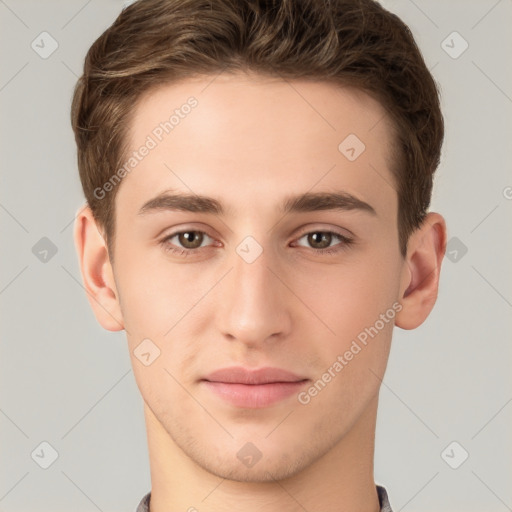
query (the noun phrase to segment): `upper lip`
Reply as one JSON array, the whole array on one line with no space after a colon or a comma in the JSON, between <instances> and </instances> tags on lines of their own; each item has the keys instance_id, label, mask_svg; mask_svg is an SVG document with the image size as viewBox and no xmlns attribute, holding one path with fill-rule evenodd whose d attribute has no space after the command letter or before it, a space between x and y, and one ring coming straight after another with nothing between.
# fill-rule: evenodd
<instances>
[{"instance_id":1,"label":"upper lip","mask_svg":"<svg viewBox=\"0 0 512 512\"><path fill-rule=\"evenodd\" d=\"M264 384L278 382L298 382L308 379L305 377L301 377L293 373L283 369L271 367L265 367L253 370L240 367L229 367L214 371L201 380L215 382L249 384Z\"/></svg>"}]
</instances>

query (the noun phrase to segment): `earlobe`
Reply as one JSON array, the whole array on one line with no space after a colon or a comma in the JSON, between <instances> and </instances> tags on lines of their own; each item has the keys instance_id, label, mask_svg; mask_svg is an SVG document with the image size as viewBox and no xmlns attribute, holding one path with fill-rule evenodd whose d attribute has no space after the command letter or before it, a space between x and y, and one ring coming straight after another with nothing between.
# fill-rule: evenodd
<instances>
[{"instance_id":1,"label":"earlobe","mask_svg":"<svg viewBox=\"0 0 512 512\"><path fill-rule=\"evenodd\" d=\"M124 327L118 294L116 287L105 241L97 226L90 207L86 206L79 211L75 219L74 232L74 240L83 281L87 296L96 318L102 327L110 331L118 331L124 329Z\"/></svg>"},{"instance_id":2,"label":"earlobe","mask_svg":"<svg viewBox=\"0 0 512 512\"><path fill-rule=\"evenodd\" d=\"M404 329L414 329L421 325L426 319L433 308L437 298L441 266L446 249L446 224L444 219L440 214L431 212L426 217L422 225L410 236L407 254L404 264L400 289L400 302L403 308L396 316L395 324Z\"/></svg>"}]
</instances>

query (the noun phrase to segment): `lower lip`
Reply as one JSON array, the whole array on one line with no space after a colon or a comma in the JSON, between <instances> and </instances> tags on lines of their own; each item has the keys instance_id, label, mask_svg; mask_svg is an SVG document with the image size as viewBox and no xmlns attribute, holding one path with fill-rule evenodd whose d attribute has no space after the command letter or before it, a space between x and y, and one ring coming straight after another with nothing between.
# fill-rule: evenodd
<instances>
[{"instance_id":1,"label":"lower lip","mask_svg":"<svg viewBox=\"0 0 512 512\"><path fill-rule=\"evenodd\" d=\"M294 382L279 382L256 385L252 385L236 383L230 383L203 381L207 388L234 406L248 408L261 408L269 406L294 394L298 393L303 386L309 381L306 380Z\"/></svg>"}]
</instances>

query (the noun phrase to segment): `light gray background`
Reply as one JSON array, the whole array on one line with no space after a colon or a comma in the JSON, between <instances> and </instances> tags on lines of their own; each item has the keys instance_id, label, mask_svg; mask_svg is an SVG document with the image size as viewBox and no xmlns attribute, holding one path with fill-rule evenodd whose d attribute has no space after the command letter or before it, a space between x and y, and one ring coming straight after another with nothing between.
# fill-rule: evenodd
<instances>
[{"instance_id":1,"label":"light gray background","mask_svg":"<svg viewBox=\"0 0 512 512\"><path fill-rule=\"evenodd\" d=\"M0 54L1 161L0 218L2 232L0 290L1 311L0 404L0 511L134 511L143 494L150 490L149 466L141 398L133 377L124 332L105 332L95 320L82 285L72 236L74 216L84 200L79 182L74 141L69 120L71 95L89 45L113 22L124 3L120 0L0 0ZM387 487L394 511L512 511L511 373L512 251L512 185L510 143L512 136L511 0L385 0L384 5L408 22L441 88L447 132L431 208L446 217L453 261L444 259L438 302L428 320L415 331L395 330L391 357L382 388L376 439L375 481ZM44 60L30 45L45 30L59 43L56 51ZM44 470L30 456L46 440L58 453L58 459ZM57 247L57 254L42 263L31 250L45 236ZM453 32L457 31L470 45L457 59L452 57L464 44ZM463 448L470 457L455 470L444 461L459 463ZM455 440L462 448L444 451Z\"/></svg>"}]
</instances>

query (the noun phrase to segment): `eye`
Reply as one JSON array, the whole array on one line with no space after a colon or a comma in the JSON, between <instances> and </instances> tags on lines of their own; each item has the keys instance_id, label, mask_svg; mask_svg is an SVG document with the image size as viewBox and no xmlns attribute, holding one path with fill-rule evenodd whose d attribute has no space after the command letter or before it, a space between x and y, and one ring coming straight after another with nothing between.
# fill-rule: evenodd
<instances>
[{"instance_id":1,"label":"eye","mask_svg":"<svg viewBox=\"0 0 512 512\"><path fill-rule=\"evenodd\" d=\"M209 240L214 241L211 237L202 231L192 230L186 230L184 231L176 232L166 237L160 242L166 251L176 254L187 255L196 251L203 247L203 242Z\"/></svg>"},{"instance_id":2,"label":"eye","mask_svg":"<svg viewBox=\"0 0 512 512\"><path fill-rule=\"evenodd\" d=\"M303 234L298 240L306 239L306 243L317 253L333 254L343 250L353 243L352 239L340 233L330 231L326 231L316 230L318 231L313 231ZM331 243L337 241L339 242L332 247ZM301 246L305 246L303 244L297 243Z\"/></svg>"},{"instance_id":3,"label":"eye","mask_svg":"<svg viewBox=\"0 0 512 512\"><path fill-rule=\"evenodd\" d=\"M192 255L209 246L215 240L203 231L195 230L184 230L167 235L160 243L166 252L182 256L187 256ZM338 232L317 230L303 233L297 240L296 245L304 247L309 247L317 254L335 254L346 249L353 243L354 240ZM300 243L302 239L306 240L307 246Z\"/></svg>"}]
</instances>

